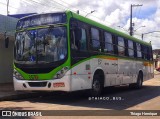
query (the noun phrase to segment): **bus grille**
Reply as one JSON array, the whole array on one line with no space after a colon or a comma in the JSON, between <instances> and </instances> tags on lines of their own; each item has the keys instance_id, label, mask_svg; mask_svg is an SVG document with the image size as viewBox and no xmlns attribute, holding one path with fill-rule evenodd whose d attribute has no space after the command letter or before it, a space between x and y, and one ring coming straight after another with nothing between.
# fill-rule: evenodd
<instances>
[{"instance_id":1,"label":"bus grille","mask_svg":"<svg viewBox=\"0 0 160 119\"><path fill-rule=\"evenodd\" d=\"M48 82L28 82L29 86L32 87L46 87L47 83Z\"/></svg>"}]
</instances>

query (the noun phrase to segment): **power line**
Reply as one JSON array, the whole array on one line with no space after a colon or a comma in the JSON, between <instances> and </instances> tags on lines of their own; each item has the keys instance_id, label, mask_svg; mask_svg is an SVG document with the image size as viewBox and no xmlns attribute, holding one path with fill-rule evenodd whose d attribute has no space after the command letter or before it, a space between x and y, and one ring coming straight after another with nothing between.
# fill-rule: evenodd
<instances>
[{"instance_id":1,"label":"power line","mask_svg":"<svg viewBox=\"0 0 160 119\"><path fill-rule=\"evenodd\" d=\"M53 1L49 1L51 4L52 2L52 5L38 2L34 0L27 1L25 0L21 0L24 2L28 5L28 4L32 6L36 5L43 6L43 9L45 9L44 6L48 7L47 8L47 10L49 6L49 10L53 10L60 9L67 10L65 9L70 10L76 12L75 10L71 9L70 8L63 5L64 4L59 3L54 0L54 3ZM62 2L70 6L74 7L74 6L68 3L63 1L64 0L59 0ZM82 11L82 12L87 14L88 12L85 11L77 8L75 6L75 9ZM90 15L95 18L96 18L102 22L99 17L95 16L96 15ZM10 5L9 7L11 7L18 10L18 8L16 8ZM36 10L37 9L33 7L32 9ZM107 21L107 23L111 24L113 23L111 23ZM57 4L55 7L55 2ZM1 3L5 5L7 4Z\"/></svg>"},{"instance_id":2,"label":"power line","mask_svg":"<svg viewBox=\"0 0 160 119\"><path fill-rule=\"evenodd\" d=\"M84 10L77 8L74 6L62 0L58 0L72 7L75 7L76 9L81 11L87 14L89 13L85 11L87 10ZM92 14L89 16L92 16L100 20L100 18ZM107 21L109 24L113 24L111 23ZM96 10L96 12L97 12L97 11Z\"/></svg>"},{"instance_id":3,"label":"power line","mask_svg":"<svg viewBox=\"0 0 160 119\"><path fill-rule=\"evenodd\" d=\"M67 9L75 12L77 12L73 10L68 7L65 6L60 3L59 3L54 0L54 9L55 8L60 9L66 10ZM47 5L49 4L44 4L43 2L43 4L38 2L34 0L29 0L37 4L43 5L44 7L44 5L50 7L52 7L53 9L53 6ZM90 16L94 16L92 17L96 18L102 22L104 21L101 21L99 17L92 15ZM55 4L56 3L61 6L64 6L60 8L61 7L56 7ZM60 1L65 3L69 5L69 6L73 6L61 0ZM81 10L79 11L81 11L85 13L89 13L88 12ZM75 7L75 9L80 10L79 9ZM107 21L110 25L111 23ZM51 0L50 3L53 3ZM23 0L23 1L24 1L25 0ZM104 24L104 23L103 22L103 24Z\"/></svg>"},{"instance_id":4,"label":"power line","mask_svg":"<svg viewBox=\"0 0 160 119\"><path fill-rule=\"evenodd\" d=\"M58 0L70 6L74 7L74 6L62 0Z\"/></svg>"},{"instance_id":5,"label":"power line","mask_svg":"<svg viewBox=\"0 0 160 119\"><path fill-rule=\"evenodd\" d=\"M54 6L51 6L48 4L43 4L33 0L28 1L24 0L21 1L24 1L25 3L29 3L33 6L35 6L31 4L33 3L34 4L38 5L36 4L43 6L47 6L51 8L52 7L52 9L56 9L54 8L58 9L60 9ZM32 2L32 3L31 3L31 2Z\"/></svg>"},{"instance_id":6,"label":"power line","mask_svg":"<svg viewBox=\"0 0 160 119\"><path fill-rule=\"evenodd\" d=\"M154 37L159 38L160 36L147 35L147 37ZM142 36L142 34L136 33L135 34L135 35Z\"/></svg>"},{"instance_id":7,"label":"power line","mask_svg":"<svg viewBox=\"0 0 160 119\"><path fill-rule=\"evenodd\" d=\"M59 3L54 0L53 0L54 2L66 8L75 12L77 12L73 10L68 7L65 6L60 3ZM62 0L58 0L70 6L74 7L74 6ZM79 10L87 14L88 12L85 11L77 8L75 6L75 9ZM100 18L94 15L90 15L92 16L100 20ZM50 2L54 3L51 1L50 1ZM32 1L33 1L34 0L32 0ZM111 24L111 23L110 22L110 24Z\"/></svg>"},{"instance_id":8,"label":"power line","mask_svg":"<svg viewBox=\"0 0 160 119\"><path fill-rule=\"evenodd\" d=\"M28 1L24 0L21 0L27 4L27 6L30 5L28 6L33 6L32 9L33 9L37 12L39 11L36 11L40 9L36 9L40 7L41 7L40 11L42 11L46 12L47 9L47 11L51 11L55 10L60 9L60 8L50 5L51 4L40 3L36 1L32 0ZM39 7L37 7L38 4ZM47 3L47 2L46 1L46 3ZM36 7L35 8L35 6L36 6Z\"/></svg>"},{"instance_id":9,"label":"power line","mask_svg":"<svg viewBox=\"0 0 160 119\"><path fill-rule=\"evenodd\" d=\"M18 10L19 9L12 6L10 4L9 7L13 8ZM0 2L0 4L7 6L7 4Z\"/></svg>"},{"instance_id":10,"label":"power line","mask_svg":"<svg viewBox=\"0 0 160 119\"><path fill-rule=\"evenodd\" d=\"M69 9L70 11L70 8L63 5L64 4L59 3L54 0L53 0L55 3L59 5L64 7L65 8ZM51 1L50 1L50 2L54 3ZM64 10L65 10L65 9L64 8Z\"/></svg>"},{"instance_id":11,"label":"power line","mask_svg":"<svg viewBox=\"0 0 160 119\"><path fill-rule=\"evenodd\" d=\"M38 2L34 0L27 1L25 0L21 0L28 5L32 6L39 5L39 6L43 6L42 10L43 9L45 9L47 8L44 8L44 6L48 8L47 9L48 9L49 6L49 10L61 9L66 10L66 9L76 12L76 11L69 8L69 7L62 5L64 4L59 3L54 0L54 4L53 1L51 1L49 2L53 4L52 5ZM102 22L104 23L102 24L105 24L104 21L100 20L100 18L94 15L90 15L95 18L96 18ZM70 6L74 7L74 6L68 3L63 1L64 0L59 0L62 2ZM16 8L10 5L8 6L17 10L19 10L19 8ZM6 7L7 4L0 2L0 4L5 5ZM80 9L80 11L82 11L84 13L89 13L85 11ZM34 8L33 6L32 9L36 10L35 6ZM111 24L113 23L110 23L108 20L107 23ZM75 9L79 10L79 9L75 7ZM55 2L57 4L55 7Z\"/></svg>"}]
</instances>

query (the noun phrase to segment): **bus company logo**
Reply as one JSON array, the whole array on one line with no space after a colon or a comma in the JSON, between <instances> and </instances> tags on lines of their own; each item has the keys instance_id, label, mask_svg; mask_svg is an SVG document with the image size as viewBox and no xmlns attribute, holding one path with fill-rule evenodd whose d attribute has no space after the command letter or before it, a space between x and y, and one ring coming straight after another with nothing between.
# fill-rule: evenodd
<instances>
[{"instance_id":1,"label":"bus company logo","mask_svg":"<svg viewBox=\"0 0 160 119\"><path fill-rule=\"evenodd\" d=\"M53 83L53 87L65 87L65 86L64 82L61 82L57 83Z\"/></svg>"},{"instance_id":2,"label":"bus company logo","mask_svg":"<svg viewBox=\"0 0 160 119\"><path fill-rule=\"evenodd\" d=\"M2 111L2 116L12 116L12 115L11 111Z\"/></svg>"},{"instance_id":3,"label":"bus company logo","mask_svg":"<svg viewBox=\"0 0 160 119\"><path fill-rule=\"evenodd\" d=\"M29 79L34 80L38 80L38 75L29 75Z\"/></svg>"},{"instance_id":4,"label":"bus company logo","mask_svg":"<svg viewBox=\"0 0 160 119\"><path fill-rule=\"evenodd\" d=\"M36 111L2 111L2 116L5 117L12 117L10 116L15 117L23 117L30 116L28 117L35 116L42 116L42 112Z\"/></svg>"}]
</instances>

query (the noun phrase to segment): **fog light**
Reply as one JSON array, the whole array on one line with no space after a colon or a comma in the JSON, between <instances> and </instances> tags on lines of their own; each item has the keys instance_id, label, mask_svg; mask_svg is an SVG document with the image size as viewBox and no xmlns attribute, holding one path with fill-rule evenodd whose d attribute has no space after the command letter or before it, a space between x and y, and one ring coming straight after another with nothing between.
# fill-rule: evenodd
<instances>
[{"instance_id":1,"label":"fog light","mask_svg":"<svg viewBox=\"0 0 160 119\"><path fill-rule=\"evenodd\" d=\"M48 88L52 87L51 86L51 83L48 83Z\"/></svg>"},{"instance_id":2,"label":"fog light","mask_svg":"<svg viewBox=\"0 0 160 119\"><path fill-rule=\"evenodd\" d=\"M23 83L23 87L26 88L27 88L26 84Z\"/></svg>"}]
</instances>

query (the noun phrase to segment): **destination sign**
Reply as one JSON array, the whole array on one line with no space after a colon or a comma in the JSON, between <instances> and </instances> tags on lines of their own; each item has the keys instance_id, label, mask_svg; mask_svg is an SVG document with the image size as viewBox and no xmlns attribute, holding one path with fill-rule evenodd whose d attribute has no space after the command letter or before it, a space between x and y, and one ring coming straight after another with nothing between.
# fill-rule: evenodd
<instances>
[{"instance_id":1,"label":"destination sign","mask_svg":"<svg viewBox=\"0 0 160 119\"><path fill-rule=\"evenodd\" d=\"M50 24L65 23L66 21L66 14L64 13L57 13L59 14L55 13L56 14L52 13L54 14L46 14L38 15L27 17L18 21L17 25L17 29L20 29L30 27L45 25Z\"/></svg>"}]
</instances>

